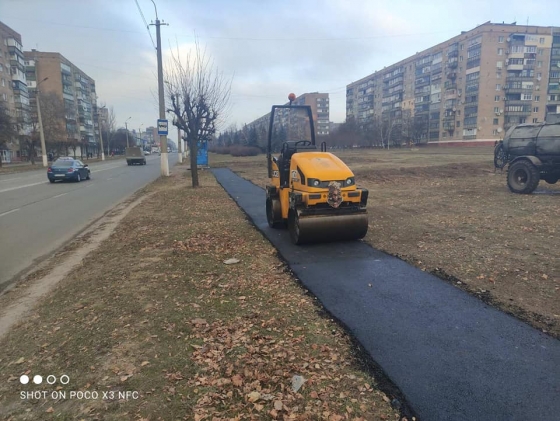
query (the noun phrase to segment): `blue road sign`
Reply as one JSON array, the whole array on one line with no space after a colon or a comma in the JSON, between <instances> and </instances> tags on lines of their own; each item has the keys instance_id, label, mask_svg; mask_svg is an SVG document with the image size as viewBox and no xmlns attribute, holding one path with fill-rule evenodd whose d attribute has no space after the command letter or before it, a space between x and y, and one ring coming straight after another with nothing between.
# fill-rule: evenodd
<instances>
[{"instance_id":1,"label":"blue road sign","mask_svg":"<svg viewBox=\"0 0 560 421\"><path fill-rule=\"evenodd\" d=\"M168 120L164 119L158 119L157 122L158 131L158 135L163 135L167 136L168 134Z\"/></svg>"}]
</instances>

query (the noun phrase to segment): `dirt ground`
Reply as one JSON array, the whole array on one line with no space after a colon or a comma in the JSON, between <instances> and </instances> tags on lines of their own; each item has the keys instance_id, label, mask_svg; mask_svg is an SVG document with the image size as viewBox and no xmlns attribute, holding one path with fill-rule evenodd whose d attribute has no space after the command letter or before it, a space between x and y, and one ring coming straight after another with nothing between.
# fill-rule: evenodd
<instances>
[{"instance_id":1,"label":"dirt ground","mask_svg":"<svg viewBox=\"0 0 560 421\"><path fill-rule=\"evenodd\" d=\"M0 342L0 420L258 420L262 419L352 421L379 420L414 420L398 394L385 393L388 387L382 376L377 375L349 337L336 323L327 317L315 300L300 286L277 256L274 249L251 224L208 171L201 174L202 189L192 189L184 167L174 167L172 177L158 180L144 190L148 196L123 219L109 238L85 258L79 268L69 273L33 311L31 317L20 321ZM43 376L43 384L21 384L21 376ZM33 276L9 293L21 297L24 288L36 280ZM53 385L45 384L48 375L57 378ZM86 398L72 397L71 392L81 392ZM60 382L63 375L69 376L67 385ZM46 391L46 396L27 393Z\"/></svg>"},{"instance_id":2,"label":"dirt ground","mask_svg":"<svg viewBox=\"0 0 560 421\"><path fill-rule=\"evenodd\" d=\"M334 151L354 171L358 184L369 189L369 202L370 228L365 240L374 247L401 258L426 271L433 273L458 287L560 339L560 184L552 185L542 182L532 195L511 194L506 185L506 172L493 172L493 149L489 147L465 148L449 147L444 148L415 148L411 149ZM239 158L223 155L212 155L210 161L212 166L227 166L242 176L262 186L267 182L265 156Z\"/></svg>"}]
</instances>

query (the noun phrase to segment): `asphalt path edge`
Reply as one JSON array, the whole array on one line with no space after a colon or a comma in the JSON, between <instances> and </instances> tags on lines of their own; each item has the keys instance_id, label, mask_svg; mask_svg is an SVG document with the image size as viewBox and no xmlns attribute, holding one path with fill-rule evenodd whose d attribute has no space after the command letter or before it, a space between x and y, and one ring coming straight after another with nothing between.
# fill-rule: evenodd
<instances>
[{"instance_id":1,"label":"asphalt path edge","mask_svg":"<svg viewBox=\"0 0 560 421\"><path fill-rule=\"evenodd\" d=\"M215 175L212 173L216 181L234 202L245 217L253 226L271 245L276 251L276 255L282 262L284 266L284 271L290 274L301 288L305 294L313 298L316 310L319 315L330 319L345 331L349 338L354 348L354 356L356 365L363 371L364 371L374 378L373 386L383 392L390 399L392 407L400 412L400 418L405 418L411 420L421 421L419 417L408 403L403 393L400 389L389 377L380 366L367 351L356 337L348 326L324 307L321 302L303 283L290 266L287 260L258 226L250 215L228 191ZM257 187L263 189L252 181L241 177ZM265 204L263 200L263 208Z\"/></svg>"}]
</instances>

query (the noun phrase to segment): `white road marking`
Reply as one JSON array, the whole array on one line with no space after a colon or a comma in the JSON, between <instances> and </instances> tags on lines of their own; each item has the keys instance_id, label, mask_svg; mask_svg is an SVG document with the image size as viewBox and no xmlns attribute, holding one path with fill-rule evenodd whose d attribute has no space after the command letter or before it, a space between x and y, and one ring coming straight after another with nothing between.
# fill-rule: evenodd
<instances>
[{"instance_id":1,"label":"white road marking","mask_svg":"<svg viewBox=\"0 0 560 421\"><path fill-rule=\"evenodd\" d=\"M0 193L2 193L19 189L33 186L43 184L45 184L45 181L41 181L43 182L39 182L25 185L14 187L9 188L1 190L0 189Z\"/></svg>"},{"instance_id":2,"label":"white road marking","mask_svg":"<svg viewBox=\"0 0 560 421\"><path fill-rule=\"evenodd\" d=\"M57 198L65 195L69 193L63 193L58 195L57 195L51 198Z\"/></svg>"},{"instance_id":3,"label":"white road marking","mask_svg":"<svg viewBox=\"0 0 560 421\"><path fill-rule=\"evenodd\" d=\"M20 210L20 208L16 208L18 209L14 209L3 213L1 215L0 213L0 217L1 217L6 215Z\"/></svg>"}]
</instances>

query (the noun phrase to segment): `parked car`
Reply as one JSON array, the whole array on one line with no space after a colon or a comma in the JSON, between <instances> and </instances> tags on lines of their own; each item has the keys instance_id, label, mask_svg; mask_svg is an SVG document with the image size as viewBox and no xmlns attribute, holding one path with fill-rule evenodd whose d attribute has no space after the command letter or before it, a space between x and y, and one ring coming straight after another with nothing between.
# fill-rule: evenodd
<instances>
[{"instance_id":1,"label":"parked car","mask_svg":"<svg viewBox=\"0 0 560 421\"><path fill-rule=\"evenodd\" d=\"M90 170L87 164L84 164L79 160L69 157L60 157L47 168L47 175L50 182L53 183L58 180L64 181L65 180L70 180L79 182L83 179L90 180Z\"/></svg>"}]
</instances>

